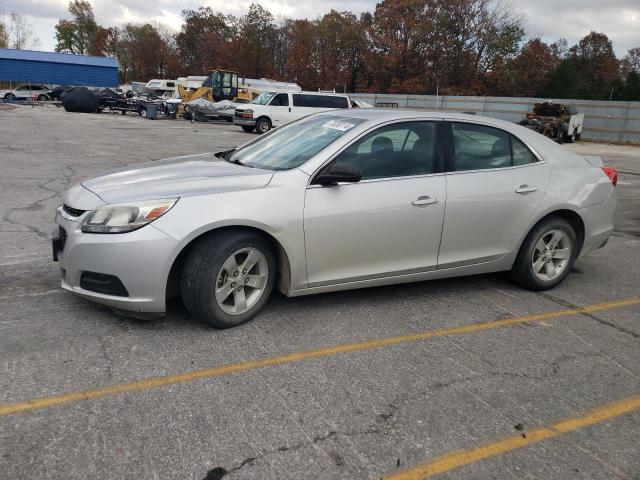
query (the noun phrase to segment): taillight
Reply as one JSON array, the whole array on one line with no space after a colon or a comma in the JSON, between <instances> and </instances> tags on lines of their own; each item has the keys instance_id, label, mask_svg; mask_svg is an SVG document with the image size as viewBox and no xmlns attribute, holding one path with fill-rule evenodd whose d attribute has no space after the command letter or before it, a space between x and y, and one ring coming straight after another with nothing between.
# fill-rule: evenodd
<instances>
[{"instance_id":1,"label":"taillight","mask_svg":"<svg viewBox=\"0 0 640 480\"><path fill-rule=\"evenodd\" d=\"M616 169L612 167L604 166L602 169L606 175L607 175L614 187L617 185L618 177L618 173Z\"/></svg>"}]
</instances>

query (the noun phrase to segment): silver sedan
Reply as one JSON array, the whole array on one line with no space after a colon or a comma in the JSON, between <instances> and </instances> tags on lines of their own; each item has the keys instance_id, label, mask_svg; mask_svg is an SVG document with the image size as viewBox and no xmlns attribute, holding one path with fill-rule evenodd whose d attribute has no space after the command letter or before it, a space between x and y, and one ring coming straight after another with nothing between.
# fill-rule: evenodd
<instances>
[{"instance_id":1,"label":"silver sedan","mask_svg":"<svg viewBox=\"0 0 640 480\"><path fill-rule=\"evenodd\" d=\"M56 214L57 228L53 238L54 257L60 261L63 288L113 308L145 314L162 314L168 297L180 295L192 316L217 327L229 327L248 321L266 304L274 288L290 296L509 270L511 277L527 289L550 289L565 279L576 259L605 244L613 229L617 174L595 157L582 157L523 127L490 118L435 112L367 109L325 112L299 120L230 151L176 158L133 167L86 180L70 188Z\"/></svg>"}]
</instances>

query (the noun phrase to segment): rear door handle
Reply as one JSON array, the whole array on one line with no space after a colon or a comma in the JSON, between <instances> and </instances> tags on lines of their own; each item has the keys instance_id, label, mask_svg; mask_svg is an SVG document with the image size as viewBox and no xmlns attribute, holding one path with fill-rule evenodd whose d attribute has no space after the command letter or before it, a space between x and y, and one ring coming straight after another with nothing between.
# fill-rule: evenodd
<instances>
[{"instance_id":1,"label":"rear door handle","mask_svg":"<svg viewBox=\"0 0 640 480\"><path fill-rule=\"evenodd\" d=\"M412 202L412 205L417 206L424 206L434 204L439 202L439 198L434 198L427 196L421 196Z\"/></svg>"},{"instance_id":2,"label":"rear door handle","mask_svg":"<svg viewBox=\"0 0 640 480\"><path fill-rule=\"evenodd\" d=\"M536 187L531 187L528 185L522 185L514 191L519 194L525 194L535 192L538 190Z\"/></svg>"}]
</instances>

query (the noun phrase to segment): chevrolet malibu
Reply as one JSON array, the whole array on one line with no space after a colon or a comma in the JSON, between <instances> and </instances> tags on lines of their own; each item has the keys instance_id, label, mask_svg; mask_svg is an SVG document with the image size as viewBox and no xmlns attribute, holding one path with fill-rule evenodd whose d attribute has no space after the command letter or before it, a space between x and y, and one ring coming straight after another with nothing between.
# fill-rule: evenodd
<instances>
[{"instance_id":1,"label":"chevrolet malibu","mask_svg":"<svg viewBox=\"0 0 640 480\"><path fill-rule=\"evenodd\" d=\"M53 248L61 267L62 287L87 299L140 315L164 313L166 299L179 294L191 315L216 327L231 327L249 320L266 304L274 288L291 296L509 270L512 279L529 290L551 289L565 279L577 259L605 244L613 229L617 173L598 158L578 156L531 130L495 119L439 112L364 109L327 112L310 116L273 131L233 150L157 161L91 178L70 188L57 212Z\"/></svg>"}]
</instances>

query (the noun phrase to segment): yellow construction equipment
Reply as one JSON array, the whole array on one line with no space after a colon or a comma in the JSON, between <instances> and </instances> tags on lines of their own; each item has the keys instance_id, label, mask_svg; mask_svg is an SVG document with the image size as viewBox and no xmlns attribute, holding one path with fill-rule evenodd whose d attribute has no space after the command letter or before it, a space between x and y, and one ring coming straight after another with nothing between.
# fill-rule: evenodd
<instances>
[{"instance_id":1,"label":"yellow construction equipment","mask_svg":"<svg viewBox=\"0 0 640 480\"><path fill-rule=\"evenodd\" d=\"M212 102L218 102L224 100L229 100L240 103L249 103L253 98L252 92L246 88L240 88L238 80L238 73L233 71L217 69L209 71L207 78L201 87L193 91L186 88L180 84L178 86L178 93L183 102L178 111L179 116L184 116L185 112L184 105L188 102L199 98L203 98Z\"/></svg>"}]
</instances>

